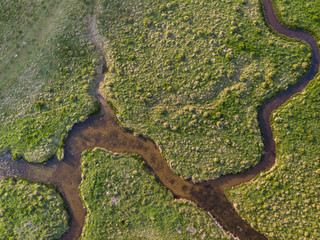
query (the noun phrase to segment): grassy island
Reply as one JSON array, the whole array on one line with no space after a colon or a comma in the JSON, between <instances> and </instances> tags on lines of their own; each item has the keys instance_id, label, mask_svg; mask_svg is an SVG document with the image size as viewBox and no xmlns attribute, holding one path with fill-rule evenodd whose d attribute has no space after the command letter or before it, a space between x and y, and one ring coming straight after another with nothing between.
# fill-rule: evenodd
<instances>
[{"instance_id":1,"label":"grassy island","mask_svg":"<svg viewBox=\"0 0 320 240\"><path fill-rule=\"evenodd\" d=\"M172 194L157 182L155 178L149 171L144 163L137 157L126 155L116 155L101 149L84 152L81 160L82 164L81 168L83 176L83 181L80 187L80 192L88 212L86 221L81 239L104 239L107 235L109 239L218 239L231 239L224 231L223 232L209 215L192 204L183 200L175 200Z\"/></svg>"},{"instance_id":2,"label":"grassy island","mask_svg":"<svg viewBox=\"0 0 320 240\"><path fill-rule=\"evenodd\" d=\"M39 183L36 183L23 179L16 180L12 179L4 179L0 181L0 239L24 240L45 239L58 239L69 229L68 222L69 216L63 202L61 197L52 186Z\"/></svg>"}]
</instances>

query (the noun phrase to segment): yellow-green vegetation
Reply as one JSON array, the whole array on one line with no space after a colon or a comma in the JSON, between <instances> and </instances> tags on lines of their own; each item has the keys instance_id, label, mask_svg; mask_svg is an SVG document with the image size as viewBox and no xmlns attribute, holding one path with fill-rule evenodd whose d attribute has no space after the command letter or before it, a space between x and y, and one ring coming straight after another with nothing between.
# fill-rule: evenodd
<instances>
[{"instance_id":1,"label":"yellow-green vegetation","mask_svg":"<svg viewBox=\"0 0 320 240\"><path fill-rule=\"evenodd\" d=\"M12 179L3 179L0 183L0 239L24 240L45 239L58 239L68 230L68 219L69 217L61 197L52 186L33 182L23 179L16 180Z\"/></svg>"},{"instance_id":2,"label":"yellow-green vegetation","mask_svg":"<svg viewBox=\"0 0 320 240\"><path fill-rule=\"evenodd\" d=\"M196 180L202 180L229 173L241 172L260 161L263 145L257 121L258 108L264 101L298 80L309 67L311 55L307 46L297 42L290 42L271 33L264 23L258 0L233 1L229 0L217 1L182 0L172 1L158 1L99 0L96 7L97 19L101 35L105 36L105 49L108 53L107 60L109 67L104 86L104 94L116 109L118 118L123 126L152 139L158 144L174 171L185 178L191 176Z\"/></svg>"},{"instance_id":3,"label":"yellow-green vegetation","mask_svg":"<svg viewBox=\"0 0 320 240\"><path fill-rule=\"evenodd\" d=\"M320 41L320 4L319 0L311 0L305 1L293 0L287 1L289 0L273 0L274 6L277 12L277 16L281 21L283 23L288 26L292 28L298 29L302 29L311 33Z\"/></svg>"},{"instance_id":4,"label":"yellow-green vegetation","mask_svg":"<svg viewBox=\"0 0 320 240\"><path fill-rule=\"evenodd\" d=\"M83 153L81 161L82 163L81 168L83 175L83 180L80 186L80 191L84 204L88 211L86 220L81 239L175 239L231 239L218 226L210 216L189 202L183 201L175 201L171 193L156 181L155 177L150 173L143 162L137 157L125 155L116 155L101 149L96 149Z\"/></svg>"},{"instance_id":5,"label":"yellow-green vegetation","mask_svg":"<svg viewBox=\"0 0 320 240\"><path fill-rule=\"evenodd\" d=\"M38 0L34 1L21 0L17 1L0 1L0 155L10 150L14 158L23 157L28 161L37 162L43 162L58 153L59 158L63 158L63 143L67 133L74 123L78 122L94 111L94 104L92 87L95 77L95 68L99 62L99 58L95 52L93 44L88 38L87 29L89 24L86 15L91 11L83 1L79 0L68 1L64 0Z\"/></svg>"},{"instance_id":6,"label":"yellow-green vegetation","mask_svg":"<svg viewBox=\"0 0 320 240\"><path fill-rule=\"evenodd\" d=\"M298 94L291 100L277 111L273 116L273 127L276 140L277 153L276 164L270 171L263 173L253 181L235 188L227 191L229 199L235 204L239 211L240 215L250 222L256 229L267 234L270 237L274 239L320 239L320 233L319 231L320 227L319 217L320 213L320 199L319 195L320 187L320 126L319 122L320 114L320 102L319 98L320 90L320 76L312 82L302 94Z\"/></svg>"},{"instance_id":7,"label":"yellow-green vegetation","mask_svg":"<svg viewBox=\"0 0 320 240\"><path fill-rule=\"evenodd\" d=\"M252 182L243 185L227 191L230 200L235 203L241 215L251 223L257 229L267 234L272 239L320 239L320 228L320 201L319 195L320 187L320 115L320 76L318 75L307 87L303 92L296 95L274 113L271 119L276 145L276 164L270 171L263 173ZM302 29L315 34L315 38L319 41L320 24L319 19L320 10L319 0L304 2L297 0L287 1L277 0L273 2L278 10L278 14L284 25Z\"/></svg>"}]
</instances>

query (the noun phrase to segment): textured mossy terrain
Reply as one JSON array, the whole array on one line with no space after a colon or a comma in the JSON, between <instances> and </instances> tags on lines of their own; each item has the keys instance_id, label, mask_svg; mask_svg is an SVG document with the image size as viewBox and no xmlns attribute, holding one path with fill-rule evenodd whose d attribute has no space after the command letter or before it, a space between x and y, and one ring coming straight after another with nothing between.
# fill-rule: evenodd
<instances>
[{"instance_id":1,"label":"textured mossy terrain","mask_svg":"<svg viewBox=\"0 0 320 240\"><path fill-rule=\"evenodd\" d=\"M22 157L31 162L43 162L56 155L62 160L64 139L74 123L84 119L97 108L93 97L96 69L102 61L89 37L90 14L95 14L107 56L108 70L102 92L116 109L118 118L123 126L152 139L158 144L174 171L185 178L191 176L197 181L229 173L244 171L260 160L263 146L257 120L257 110L264 101L298 80L309 68L311 55L307 46L278 36L271 32L265 24L257 0L244 0L200 1L196 0L156 1L99 0L95 1L36 0L0 1L0 154L11 151L14 158ZM277 164L271 171L264 173L253 182L227 192L230 199L235 202L242 216L250 221L254 227L272 237L282 239L298 238L319 239L319 194L319 109L319 77L304 93L297 96L273 115L274 134L277 141ZM80 191L89 213L82 238L92 239L110 236L117 238L170 238L174 239L205 238L221 239L227 237L211 218L191 204L181 201L173 201L172 195L156 182L137 159L127 156L115 155L100 150L85 153L82 168L84 180ZM25 181L3 180L0 184L2 203L0 237L16 239L58 238L67 228L67 216L60 198L52 189L48 190L46 186ZM314 33L319 42L319 3L315 0L306 2L275 0L278 13L285 25L301 28Z\"/></svg>"},{"instance_id":2,"label":"textured mossy terrain","mask_svg":"<svg viewBox=\"0 0 320 240\"><path fill-rule=\"evenodd\" d=\"M68 222L69 217L61 197L52 186L32 182L22 179L17 180L11 179L3 179L0 183L0 239L24 240L45 239L58 239L69 229Z\"/></svg>"},{"instance_id":3,"label":"textured mossy terrain","mask_svg":"<svg viewBox=\"0 0 320 240\"><path fill-rule=\"evenodd\" d=\"M271 170L263 173L253 181L227 191L228 197L236 206L241 216L247 220L258 230L265 233L273 239L319 239L320 235L319 231L320 225L319 219L320 213L320 199L319 195L320 187L320 150L319 146L320 140L320 126L319 122L320 116L320 103L319 99L320 89L320 78L319 77L309 85L304 93L296 95L290 102L281 107L273 116L273 126L277 149L276 164Z\"/></svg>"},{"instance_id":4,"label":"textured mossy terrain","mask_svg":"<svg viewBox=\"0 0 320 240\"><path fill-rule=\"evenodd\" d=\"M241 215L250 222L257 229L273 239L320 239L319 230L320 226L319 218L320 214L319 194L320 188L320 113L320 103L319 99L320 91L320 79L319 74L306 88L302 93L297 94L285 104L272 114L271 118L273 131L276 143L276 164L271 170L262 174L252 182L243 185L227 191L230 200L235 203ZM279 17L284 25L297 28L313 33L317 40L320 40L319 34L320 30L319 11L320 4L317 0L305 2L295 0L291 1L274 0Z\"/></svg>"},{"instance_id":5,"label":"textured mossy terrain","mask_svg":"<svg viewBox=\"0 0 320 240\"><path fill-rule=\"evenodd\" d=\"M109 69L104 86L104 94L117 110L119 119L123 126L152 139L159 145L174 171L185 178L192 176L196 180L202 180L229 173L241 172L260 161L263 145L257 121L257 110L264 101L298 80L309 67L311 55L307 46L297 42L291 42L271 33L263 20L259 2L255 0L241 1L125 1L104 1L100 0L96 6L97 20L101 35L105 38L105 51L109 53L107 59Z\"/></svg>"},{"instance_id":6,"label":"textured mossy terrain","mask_svg":"<svg viewBox=\"0 0 320 240\"><path fill-rule=\"evenodd\" d=\"M306 1L292 0L288 1L284 0L273 0L274 6L277 12L277 16L281 22L288 26L292 28L305 30L311 33L315 36L318 41L320 40L320 31L319 33L320 25L320 2L317 0L310 0Z\"/></svg>"},{"instance_id":7,"label":"textured mossy terrain","mask_svg":"<svg viewBox=\"0 0 320 240\"><path fill-rule=\"evenodd\" d=\"M57 154L59 158L63 158L63 145L67 132L73 124L85 118L94 110L93 88L95 77L95 68L99 63L100 59L95 52L94 47L88 36L88 20L87 16L90 12L90 8L80 0L66 1L46 1L42 0L32 1L21 0L17 1L0 1L0 115L0 155L10 150L14 158L24 157L27 161L36 162L43 162Z\"/></svg>"},{"instance_id":8,"label":"textured mossy terrain","mask_svg":"<svg viewBox=\"0 0 320 240\"><path fill-rule=\"evenodd\" d=\"M222 231L209 215L192 204L188 202L174 200L173 196L169 191L159 184L143 163L140 158L126 155L115 155L105 150L99 149L88 151L84 153L81 160L82 164L81 168L83 176L83 180L80 187L80 192L88 212L84 228L81 239L187 239L230 239L223 230Z\"/></svg>"}]
</instances>

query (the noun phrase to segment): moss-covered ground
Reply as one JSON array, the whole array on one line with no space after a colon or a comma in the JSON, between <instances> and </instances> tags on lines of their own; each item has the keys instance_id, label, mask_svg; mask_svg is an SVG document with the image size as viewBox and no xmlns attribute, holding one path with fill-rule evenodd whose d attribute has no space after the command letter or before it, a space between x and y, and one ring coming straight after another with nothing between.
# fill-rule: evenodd
<instances>
[{"instance_id":1,"label":"moss-covered ground","mask_svg":"<svg viewBox=\"0 0 320 240\"><path fill-rule=\"evenodd\" d=\"M125 155L115 155L104 150L100 149L88 151L84 153L81 160L82 164L81 168L83 176L83 180L80 187L80 192L88 212L84 228L81 239L187 239L231 239L218 226L209 215L192 204L185 201L176 201L171 193L157 182L155 178L149 171L144 163L137 157Z\"/></svg>"},{"instance_id":2,"label":"moss-covered ground","mask_svg":"<svg viewBox=\"0 0 320 240\"><path fill-rule=\"evenodd\" d=\"M11 179L4 179L0 181L0 239L24 240L47 239L58 239L69 229L68 222L69 217L61 197L52 186L32 182L22 179L17 180Z\"/></svg>"},{"instance_id":3,"label":"moss-covered ground","mask_svg":"<svg viewBox=\"0 0 320 240\"><path fill-rule=\"evenodd\" d=\"M319 122L320 112L320 103L319 99L320 89L319 85L320 79L319 77L309 85L305 92L294 97L290 102L279 109L273 116L273 123L274 133L277 144L277 153L276 164L270 171L263 173L253 181L235 188L227 191L228 197L237 207L241 216L248 220L257 229L273 239L319 239L320 235L319 231L320 225L319 219L320 213L320 198L319 194L320 188L320 150L319 146L320 138L320 126Z\"/></svg>"},{"instance_id":4,"label":"moss-covered ground","mask_svg":"<svg viewBox=\"0 0 320 240\"><path fill-rule=\"evenodd\" d=\"M104 94L117 110L118 118L123 126L152 139L159 145L174 171L185 178L193 176L194 180L202 180L229 173L241 172L260 161L263 145L257 121L257 109L264 101L299 79L308 68L311 55L307 46L297 42L290 42L270 32L264 23L258 0L231 1L227 0L219 1L132 1L123 0L111 1L99 0L96 7L97 20L101 33L105 38L105 49L108 53L107 60L109 69L104 86Z\"/></svg>"},{"instance_id":5,"label":"moss-covered ground","mask_svg":"<svg viewBox=\"0 0 320 240\"><path fill-rule=\"evenodd\" d=\"M274 6L277 12L277 16L281 22L288 26L292 28L305 30L313 34L317 40L320 40L320 31L319 33L320 25L320 4L318 0L301 1L297 0L285 1L287 0L273 0Z\"/></svg>"},{"instance_id":6,"label":"moss-covered ground","mask_svg":"<svg viewBox=\"0 0 320 240\"><path fill-rule=\"evenodd\" d=\"M63 142L66 137L67 132L73 124L83 119L93 111L94 107L93 92L92 88L95 77L94 69L99 63L99 59L87 35L88 21L86 15L90 13L90 9L83 1L77 0L68 1L62 0L52 0L48 1L40 0L34 1L21 0L17 1L0 1L0 126L0 154L11 151L14 158L23 157L28 161L35 162L43 162L57 154L59 158L63 158Z\"/></svg>"},{"instance_id":7,"label":"moss-covered ground","mask_svg":"<svg viewBox=\"0 0 320 240\"><path fill-rule=\"evenodd\" d=\"M318 75L301 94L297 94L275 112L271 118L274 135L276 142L276 164L270 171L263 173L253 181L228 191L229 199L236 204L240 214L251 223L254 227L273 239L320 239L320 226L319 218L320 214L320 146L320 103L319 99L320 91L320 76ZM314 33L318 42L320 40L319 1L315 0L304 2L296 0L291 1L275 0L275 5L284 25L295 27Z\"/></svg>"}]
</instances>

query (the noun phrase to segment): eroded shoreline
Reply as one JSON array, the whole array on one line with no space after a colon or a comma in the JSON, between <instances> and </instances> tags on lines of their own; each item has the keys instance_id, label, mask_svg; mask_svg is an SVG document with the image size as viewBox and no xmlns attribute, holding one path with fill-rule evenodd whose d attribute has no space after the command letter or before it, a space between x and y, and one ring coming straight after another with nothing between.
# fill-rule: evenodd
<instances>
[{"instance_id":1,"label":"eroded shoreline","mask_svg":"<svg viewBox=\"0 0 320 240\"><path fill-rule=\"evenodd\" d=\"M101 104L101 111L99 115L75 125L69 133L65 147L65 157L63 161L53 160L45 165L31 164L22 160L12 161L10 155L6 155L5 159L0 161L0 166L8 170L3 177L27 178L31 180L55 184L62 194L69 208L72 218L70 229L61 239L79 239L86 214L79 195L78 188L81 181L80 162L81 153L87 149L101 147L113 152L123 152L140 155L162 184L176 196L191 201L212 215L224 229L240 239L267 239L264 235L254 230L246 221L241 218L223 193L225 188L235 186L251 180L259 173L272 167L275 161L275 145L270 125L269 119L272 112L284 103L294 94L303 90L310 80L318 73L320 57L316 40L310 35L301 31L287 29L280 24L276 17L270 0L261 0L265 11L265 18L272 28L277 32L288 37L298 39L310 45L312 52L312 66L308 73L296 84L265 103L259 111L258 119L265 145L263 158L261 162L244 173L223 176L219 178L199 183L194 183L185 180L174 174L161 154L158 147L150 140L135 136L131 133L122 129L118 124L113 111L99 93L97 96ZM104 75L100 70L100 79Z\"/></svg>"}]
</instances>

